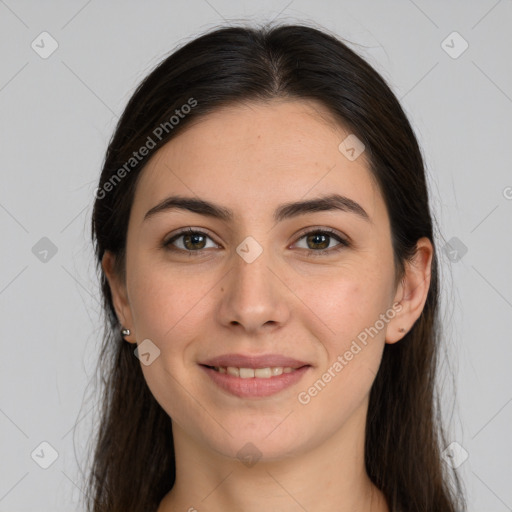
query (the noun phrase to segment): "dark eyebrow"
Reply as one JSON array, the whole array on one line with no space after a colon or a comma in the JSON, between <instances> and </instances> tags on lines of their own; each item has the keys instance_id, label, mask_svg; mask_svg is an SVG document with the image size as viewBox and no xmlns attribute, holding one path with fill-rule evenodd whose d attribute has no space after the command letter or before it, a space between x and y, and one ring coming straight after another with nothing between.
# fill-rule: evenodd
<instances>
[{"instance_id":1,"label":"dark eyebrow","mask_svg":"<svg viewBox=\"0 0 512 512\"><path fill-rule=\"evenodd\" d=\"M274 213L274 221L277 222L304 214L322 211L338 210L354 214L371 224L372 222L368 214L360 204L347 197L335 194L303 201L286 203L279 206ZM149 210L144 217L144 221L158 213L177 209L190 211L202 215L228 222L234 220L234 215L231 210L208 201L196 198L180 196L170 196Z\"/></svg>"}]
</instances>

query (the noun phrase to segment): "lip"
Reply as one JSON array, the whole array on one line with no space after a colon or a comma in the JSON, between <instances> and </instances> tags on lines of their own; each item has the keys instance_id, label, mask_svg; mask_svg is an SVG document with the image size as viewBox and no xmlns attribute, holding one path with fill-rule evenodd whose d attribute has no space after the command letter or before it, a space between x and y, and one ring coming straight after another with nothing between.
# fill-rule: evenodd
<instances>
[{"instance_id":1,"label":"lip","mask_svg":"<svg viewBox=\"0 0 512 512\"><path fill-rule=\"evenodd\" d=\"M230 354L225 354L200 362L200 364L206 366L214 366L246 368L250 368L283 367L300 368L304 366L312 366L307 363L293 358L278 354L256 355Z\"/></svg>"},{"instance_id":2,"label":"lip","mask_svg":"<svg viewBox=\"0 0 512 512\"><path fill-rule=\"evenodd\" d=\"M200 367L218 387L231 394L241 398L259 398L274 395L295 384L311 369L310 365L303 366L289 373L284 373L278 376L274 376L269 378L242 378L226 374L222 374L213 369L208 366L201 364ZM273 366L282 366L280 363ZM253 366L243 366L253 368Z\"/></svg>"}]
</instances>

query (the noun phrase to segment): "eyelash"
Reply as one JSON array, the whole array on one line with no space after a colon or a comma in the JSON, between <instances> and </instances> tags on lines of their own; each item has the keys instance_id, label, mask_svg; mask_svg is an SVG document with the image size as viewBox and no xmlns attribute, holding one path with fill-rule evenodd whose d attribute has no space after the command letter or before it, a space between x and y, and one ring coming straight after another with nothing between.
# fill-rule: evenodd
<instances>
[{"instance_id":1,"label":"eyelash","mask_svg":"<svg viewBox=\"0 0 512 512\"><path fill-rule=\"evenodd\" d=\"M308 256L318 257L333 254L351 245L347 240L343 238L330 228L318 228L301 234L297 241L298 241L312 234L324 234L329 236L329 238L333 238L340 242L338 245L333 248L320 250L304 249ZM162 243L162 248L169 251L187 253L191 256L200 256L205 249L201 249L193 251L177 248L172 245L173 242L184 235L203 235L213 240L208 234L199 230L193 230L192 228L188 228L181 231Z\"/></svg>"}]
</instances>

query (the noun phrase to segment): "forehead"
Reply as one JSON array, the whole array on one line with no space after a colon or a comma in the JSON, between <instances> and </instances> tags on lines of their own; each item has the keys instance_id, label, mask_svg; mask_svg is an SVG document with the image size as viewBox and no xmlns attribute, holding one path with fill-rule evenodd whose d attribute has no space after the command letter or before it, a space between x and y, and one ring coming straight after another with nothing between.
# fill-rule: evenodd
<instances>
[{"instance_id":1,"label":"forehead","mask_svg":"<svg viewBox=\"0 0 512 512\"><path fill-rule=\"evenodd\" d=\"M372 218L386 213L384 204L369 168L365 152L351 162L338 146L352 132L335 120L324 106L314 101L290 100L242 104L219 109L195 121L156 152L143 170L137 187L133 209L134 216L142 218L147 210L171 194L177 194L209 200L225 205L241 216L257 214L266 215L265 211L279 203L335 193L344 195L361 204Z\"/></svg>"}]
</instances>

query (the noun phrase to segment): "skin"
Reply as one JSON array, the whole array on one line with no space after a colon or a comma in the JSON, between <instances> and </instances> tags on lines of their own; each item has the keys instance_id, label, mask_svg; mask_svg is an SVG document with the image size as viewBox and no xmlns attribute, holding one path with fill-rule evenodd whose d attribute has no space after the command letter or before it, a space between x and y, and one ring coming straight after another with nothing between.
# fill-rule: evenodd
<instances>
[{"instance_id":1,"label":"skin","mask_svg":"<svg viewBox=\"0 0 512 512\"><path fill-rule=\"evenodd\" d=\"M319 511L390 511L382 493L370 482L364 467L364 433L369 393L379 367L385 343L398 343L420 316L428 293L433 247L427 238L420 239L414 264L407 265L405 277L396 288L389 219L382 196L369 171L365 153L351 162L337 147L350 132L334 120L320 104L306 100L274 101L270 103L255 103L226 107L200 119L156 152L144 170L136 191L127 234L126 282L113 272L114 255L106 253L102 263L110 284L119 321L132 332L125 340L135 344L149 338L161 352L149 366L140 364L150 390L173 421L177 474L176 484L161 503L157 512L242 510ZM242 399L220 390L197 364L207 358L233 352L247 354L284 354L313 365L298 383L269 398ZM310 213L276 223L271 216L278 205L335 193L342 194L358 202L370 216L370 223L354 214L337 210ZM362 332L398 303L401 308L307 405L298 402L298 394L313 385ZM162 212L144 221L144 213L171 194L202 198L232 209L236 218L230 223L182 210ZM189 252L203 248L201 257L166 250L159 245L186 226L201 230L211 237L186 244L185 236L174 241L176 247ZM330 227L353 244L323 256L308 255L307 250L339 247L337 238L309 240L302 233ZM264 251L250 264L238 255L236 247L251 235ZM237 459L237 453L249 442L256 446L262 457L250 468Z\"/></svg>"}]
</instances>

